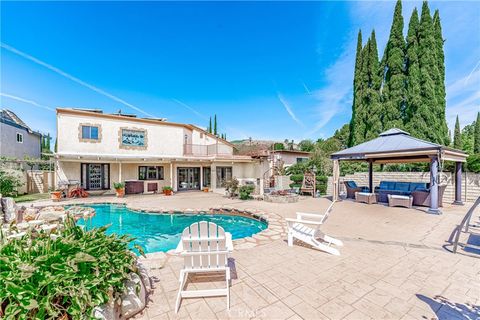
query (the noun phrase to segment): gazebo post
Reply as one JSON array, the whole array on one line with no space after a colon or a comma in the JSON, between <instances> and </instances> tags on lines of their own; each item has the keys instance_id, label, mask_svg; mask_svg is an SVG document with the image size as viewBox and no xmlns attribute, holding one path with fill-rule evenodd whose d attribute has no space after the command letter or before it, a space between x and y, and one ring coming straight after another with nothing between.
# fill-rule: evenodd
<instances>
[{"instance_id":1,"label":"gazebo post","mask_svg":"<svg viewBox=\"0 0 480 320\"><path fill-rule=\"evenodd\" d=\"M455 181L455 200L453 204L458 205L462 205L464 204L462 200L462 162L456 162Z\"/></svg>"},{"instance_id":2,"label":"gazebo post","mask_svg":"<svg viewBox=\"0 0 480 320\"><path fill-rule=\"evenodd\" d=\"M441 212L438 208L438 165L439 165L437 156L435 156L431 158L430 172L430 207L428 210L429 213L436 214L441 214Z\"/></svg>"},{"instance_id":3,"label":"gazebo post","mask_svg":"<svg viewBox=\"0 0 480 320\"><path fill-rule=\"evenodd\" d=\"M333 162L333 195L332 200L335 201L339 199L339 161L338 159L334 159Z\"/></svg>"},{"instance_id":4,"label":"gazebo post","mask_svg":"<svg viewBox=\"0 0 480 320\"><path fill-rule=\"evenodd\" d=\"M369 160L369 192L372 193L373 191L373 160Z\"/></svg>"}]
</instances>

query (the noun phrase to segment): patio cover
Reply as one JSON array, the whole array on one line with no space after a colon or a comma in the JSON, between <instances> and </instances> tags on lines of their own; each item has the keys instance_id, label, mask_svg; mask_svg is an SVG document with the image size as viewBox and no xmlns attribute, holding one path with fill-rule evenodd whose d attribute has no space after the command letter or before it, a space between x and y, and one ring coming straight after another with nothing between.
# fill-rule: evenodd
<instances>
[{"instance_id":1,"label":"patio cover","mask_svg":"<svg viewBox=\"0 0 480 320\"><path fill-rule=\"evenodd\" d=\"M456 180L455 204L461 204L461 191L462 163L465 162L468 155L462 151L450 148L437 144L412 137L409 133L396 128L393 128L382 133L378 137L374 139L355 146L332 154L331 158L334 162L334 198L338 199L338 192L339 168L338 161L365 161L369 162L369 186L371 191L373 189L372 182L372 168L373 164L396 163L431 162L431 184L432 200L430 211L434 212L438 212L438 172L438 165L440 160L452 161L456 162Z\"/></svg>"}]
</instances>

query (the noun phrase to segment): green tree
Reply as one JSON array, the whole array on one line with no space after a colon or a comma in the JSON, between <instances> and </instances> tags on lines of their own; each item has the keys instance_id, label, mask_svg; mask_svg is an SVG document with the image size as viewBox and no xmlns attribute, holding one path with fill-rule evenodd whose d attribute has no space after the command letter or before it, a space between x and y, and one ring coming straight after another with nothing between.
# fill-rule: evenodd
<instances>
[{"instance_id":1,"label":"green tree","mask_svg":"<svg viewBox=\"0 0 480 320\"><path fill-rule=\"evenodd\" d=\"M477 113L477 118L475 123L474 136L474 146L473 150L475 154L480 154L480 112Z\"/></svg>"},{"instance_id":2,"label":"green tree","mask_svg":"<svg viewBox=\"0 0 480 320\"><path fill-rule=\"evenodd\" d=\"M415 116L422 102L421 95L421 78L418 53L419 49L418 36L419 21L418 12L415 7L410 18L407 36L406 47L406 99L405 122L407 130L413 135L416 136L416 129L411 121ZM423 121L423 117L422 119L418 119L418 121Z\"/></svg>"},{"instance_id":3,"label":"green tree","mask_svg":"<svg viewBox=\"0 0 480 320\"><path fill-rule=\"evenodd\" d=\"M475 121L470 124L466 125L462 128L461 132L462 150L468 153L469 154L474 154L474 143L475 137L474 139L476 121Z\"/></svg>"},{"instance_id":4,"label":"green tree","mask_svg":"<svg viewBox=\"0 0 480 320\"><path fill-rule=\"evenodd\" d=\"M362 66L362 34L360 29L357 38L357 44L355 66L354 73L353 88L353 92L352 115L351 120L349 125L349 129L348 146L350 147L356 144L355 141L355 129L357 124L356 121L356 111L361 101L361 95L359 83L360 82Z\"/></svg>"},{"instance_id":5,"label":"green tree","mask_svg":"<svg viewBox=\"0 0 480 320\"><path fill-rule=\"evenodd\" d=\"M283 143L277 142L278 143L274 143L273 146L273 150L285 150L285 147Z\"/></svg>"},{"instance_id":6,"label":"green tree","mask_svg":"<svg viewBox=\"0 0 480 320\"><path fill-rule=\"evenodd\" d=\"M58 138L56 138L55 141L54 148L54 152L57 153L58 147Z\"/></svg>"},{"instance_id":7,"label":"green tree","mask_svg":"<svg viewBox=\"0 0 480 320\"><path fill-rule=\"evenodd\" d=\"M434 79L435 81L435 87L437 102L435 110L435 115L440 124L436 129L439 133L439 138L443 139L442 143L447 144L448 126L446 120L446 116L445 112L446 108L446 100L445 77L445 68L444 41L442 33L441 20L438 8L433 15L433 29L434 45L436 58L436 62L438 73Z\"/></svg>"},{"instance_id":8,"label":"green tree","mask_svg":"<svg viewBox=\"0 0 480 320\"><path fill-rule=\"evenodd\" d=\"M301 151L312 152L315 147L315 145L311 140L307 139L299 142L298 146Z\"/></svg>"},{"instance_id":9,"label":"green tree","mask_svg":"<svg viewBox=\"0 0 480 320\"><path fill-rule=\"evenodd\" d=\"M214 118L214 135L217 135L217 117L215 113Z\"/></svg>"},{"instance_id":10,"label":"green tree","mask_svg":"<svg viewBox=\"0 0 480 320\"><path fill-rule=\"evenodd\" d=\"M405 41L403 35L403 27L404 25L402 13L402 2L398 0L395 7L393 19L389 39L386 45L382 61L381 68L382 75L385 74L384 79L382 95L382 131L394 127L403 127L403 117L405 109L405 72L404 68L405 52Z\"/></svg>"},{"instance_id":11,"label":"green tree","mask_svg":"<svg viewBox=\"0 0 480 320\"><path fill-rule=\"evenodd\" d=\"M212 120L211 115L209 119L209 123L208 130L207 128L208 133L212 133Z\"/></svg>"},{"instance_id":12,"label":"green tree","mask_svg":"<svg viewBox=\"0 0 480 320\"><path fill-rule=\"evenodd\" d=\"M462 150L463 145L462 144L462 138L460 129L459 118L457 114L455 125L454 136L454 140L453 145L455 149Z\"/></svg>"}]
</instances>

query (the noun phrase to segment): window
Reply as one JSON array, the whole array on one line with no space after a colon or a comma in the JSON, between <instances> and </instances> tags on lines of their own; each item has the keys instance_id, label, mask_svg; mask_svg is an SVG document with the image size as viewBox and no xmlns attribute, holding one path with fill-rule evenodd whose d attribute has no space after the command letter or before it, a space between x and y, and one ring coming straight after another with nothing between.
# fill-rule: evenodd
<instances>
[{"instance_id":1,"label":"window","mask_svg":"<svg viewBox=\"0 0 480 320\"><path fill-rule=\"evenodd\" d=\"M225 187L225 182L231 180L232 178L232 167L217 167L216 170L216 184L217 188L220 187Z\"/></svg>"},{"instance_id":2,"label":"window","mask_svg":"<svg viewBox=\"0 0 480 320\"><path fill-rule=\"evenodd\" d=\"M94 163L90 164L86 163L81 163L81 186L87 190L105 190L110 188L110 180L109 178L110 168L109 164L101 164Z\"/></svg>"},{"instance_id":3,"label":"window","mask_svg":"<svg viewBox=\"0 0 480 320\"><path fill-rule=\"evenodd\" d=\"M299 163L307 162L308 160L308 158L302 157L298 158L296 158L296 162Z\"/></svg>"},{"instance_id":4,"label":"window","mask_svg":"<svg viewBox=\"0 0 480 320\"><path fill-rule=\"evenodd\" d=\"M121 134L121 144L124 146L142 147L146 146L145 140L146 132L142 130L141 130L122 129Z\"/></svg>"},{"instance_id":5,"label":"window","mask_svg":"<svg viewBox=\"0 0 480 320\"><path fill-rule=\"evenodd\" d=\"M162 166L139 166L139 175L138 173L139 180L163 180L164 178L164 167Z\"/></svg>"},{"instance_id":6,"label":"window","mask_svg":"<svg viewBox=\"0 0 480 320\"><path fill-rule=\"evenodd\" d=\"M16 142L19 143L23 143L23 134L21 133L16 133Z\"/></svg>"},{"instance_id":7,"label":"window","mask_svg":"<svg viewBox=\"0 0 480 320\"><path fill-rule=\"evenodd\" d=\"M82 125L81 131L82 133L82 139L91 140L98 140L99 138L99 128L96 126L94 126Z\"/></svg>"}]
</instances>

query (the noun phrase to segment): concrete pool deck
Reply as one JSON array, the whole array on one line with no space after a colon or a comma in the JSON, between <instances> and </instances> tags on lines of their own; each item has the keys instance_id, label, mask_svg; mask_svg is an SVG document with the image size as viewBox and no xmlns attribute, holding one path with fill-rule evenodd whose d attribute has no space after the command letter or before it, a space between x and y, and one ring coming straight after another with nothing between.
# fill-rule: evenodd
<instances>
[{"instance_id":1,"label":"concrete pool deck","mask_svg":"<svg viewBox=\"0 0 480 320\"><path fill-rule=\"evenodd\" d=\"M468 210L468 206L444 206L442 215L430 215L420 210L354 203L350 201L337 202L322 231L342 240L345 246L340 248L341 256L337 257L299 245L288 247L284 236L259 243L254 247L241 247L240 242L231 257L231 264L234 269L231 291L231 310L227 312L225 298L185 299L177 316L173 311L178 285L178 278L182 260L175 256L168 255L164 258L150 257L147 261L155 288L147 307L136 319L248 319L253 318L278 319L480 319L480 259L462 254L452 254L443 248L452 231ZM183 211L225 206L244 210L261 211L284 217L294 217L296 211L323 212L331 202L325 198L315 199L302 197L299 202L282 204L251 200L247 201L233 200L212 193L190 192L167 197L160 195L148 195L130 196L120 199L108 196L66 201L54 204L117 202L126 203L129 207L158 211ZM203 288L225 285L221 282L208 282L194 278L188 285L194 288ZM50 205L51 201L38 201L34 205Z\"/></svg>"}]
</instances>

